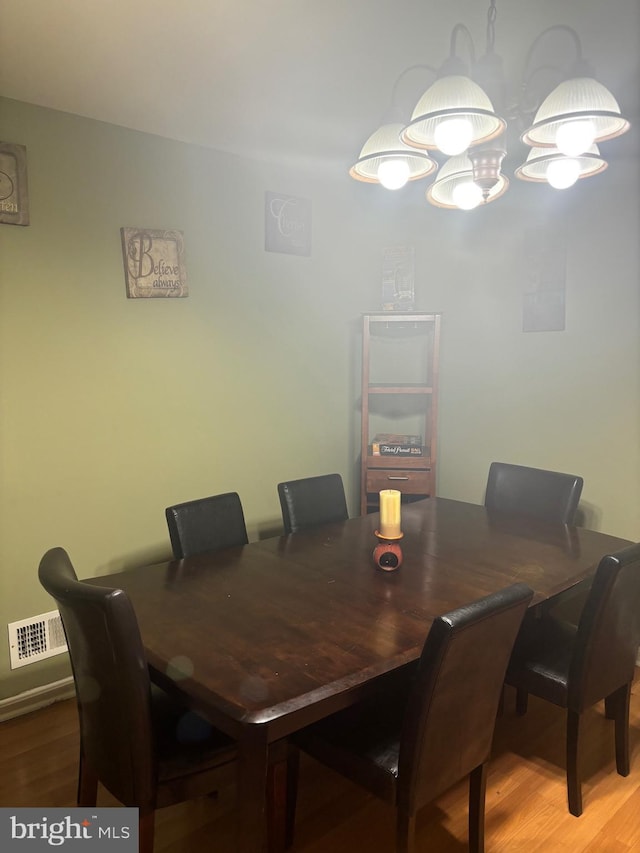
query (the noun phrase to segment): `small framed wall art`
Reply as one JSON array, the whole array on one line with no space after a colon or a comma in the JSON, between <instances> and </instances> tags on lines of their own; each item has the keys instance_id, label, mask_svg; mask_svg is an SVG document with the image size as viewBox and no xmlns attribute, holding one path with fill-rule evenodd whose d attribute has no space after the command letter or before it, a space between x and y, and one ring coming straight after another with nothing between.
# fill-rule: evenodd
<instances>
[{"instance_id":1,"label":"small framed wall art","mask_svg":"<svg viewBox=\"0 0 640 853\"><path fill-rule=\"evenodd\" d=\"M269 252L278 252L309 257L311 253L311 200L267 191L265 197L265 250Z\"/></svg>"},{"instance_id":2,"label":"small framed wall art","mask_svg":"<svg viewBox=\"0 0 640 853\"><path fill-rule=\"evenodd\" d=\"M394 311L405 312L414 310L415 292L415 251L413 246L395 246L383 248L382 294L382 310L387 311Z\"/></svg>"},{"instance_id":3,"label":"small framed wall art","mask_svg":"<svg viewBox=\"0 0 640 853\"><path fill-rule=\"evenodd\" d=\"M130 298L180 298L188 296L188 289L184 256L184 240L182 231L125 227L121 229L122 248L127 295Z\"/></svg>"},{"instance_id":4,"label":"small framed wall art","mask_svg":"<svg viewBox=\"0 0 640 853\"><path fill-rule=\"evenodd\" d=\"M524 234L523 269L524 286L523 301L523 332L564 331L566 322L566 287L567 241L566 230L563 224L554 223L528 229Z\"/></svg>"},{"instance_id":5,"label":"small framed wall art","mask_svg":"<svg viewBox=\"0 0 640 853\"><path fill-rule=\"evenodd\" d=\"M0 223L19 225L29 225L29 212L27 182L26 147L18 144L0 142Z\"/></svg>"}]
</instances>

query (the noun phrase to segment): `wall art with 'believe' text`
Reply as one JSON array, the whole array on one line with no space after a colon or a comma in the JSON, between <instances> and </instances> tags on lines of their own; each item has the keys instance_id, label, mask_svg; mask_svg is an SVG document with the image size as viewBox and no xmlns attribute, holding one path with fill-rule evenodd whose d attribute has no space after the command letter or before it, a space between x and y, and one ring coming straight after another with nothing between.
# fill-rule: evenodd
<instances>
[{"instance_id":1,"label":"wall art with 'believe' text","mask_svg":"<svg viewBox=\"0 0 640 853\"><path fill-rule=\"evenodd\" d=\"M184 254L184 240L182 231L121 227L122 247L127 294L128 298L179 298L188 296L188 290Z\"/></svg>"}]
</instances>

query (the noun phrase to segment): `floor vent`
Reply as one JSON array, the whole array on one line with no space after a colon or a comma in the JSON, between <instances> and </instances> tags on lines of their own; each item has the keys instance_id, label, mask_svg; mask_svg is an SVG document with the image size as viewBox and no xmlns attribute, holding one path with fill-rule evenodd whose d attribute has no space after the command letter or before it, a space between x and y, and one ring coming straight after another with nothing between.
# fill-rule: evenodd
<instances>
[{"instance_id":1,"label":"floor vent","mask_svg":"<svg viewBox=\"0 0 640 853\"><path fill-rule=\"evenodd\" d=\"M55 610L28 619L8 624L10 659L11 670L66 652L67 646L59 611Z\"/></svg>"}]
</instances>

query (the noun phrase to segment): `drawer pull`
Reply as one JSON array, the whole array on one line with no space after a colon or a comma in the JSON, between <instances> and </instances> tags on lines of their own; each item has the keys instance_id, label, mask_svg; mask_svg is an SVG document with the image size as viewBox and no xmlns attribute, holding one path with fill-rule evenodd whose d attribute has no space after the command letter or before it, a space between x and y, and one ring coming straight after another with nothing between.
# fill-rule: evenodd
<instances>
[{"instance_id":1,"label":"drawer pull","mask_svg":"<svg viewBox=\"0 0 640 853\"><path fill-rule=\"evenodd\" d=\"M390 475L386 478L391 481L408 481L410 478L407 476L392 476Z\"/></svg>"}]
</instances>

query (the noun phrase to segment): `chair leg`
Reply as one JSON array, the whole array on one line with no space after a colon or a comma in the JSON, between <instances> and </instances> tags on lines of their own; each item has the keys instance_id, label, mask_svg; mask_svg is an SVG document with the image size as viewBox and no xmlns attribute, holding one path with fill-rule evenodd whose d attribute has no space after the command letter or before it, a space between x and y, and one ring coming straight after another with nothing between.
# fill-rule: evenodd
<instances>
[{"instance_id":1,"label":"chair leg","mask_svg":"<svg viewBox=\"0 0 640 853\"><path fill-rule=\"evenodd\" d=\"M79 759L79 773L78 778L77 801L78 806L95 806L97 803L97 797L98 779L97 774L89 764L84 756L81 747Z\"/></svg>"},{"instance_id":2,"label":"chair leg","mask_svg":"<svg viewBox=\"0 0 640 853\"><path fill-rule=\"evenodd\" d=\"M567 783L569 812L575 816L580 816L583 810L581 786L581 777L579 761L579 733L581 716L578 712L567 710L566 752Z\"/></svg>"},{"instance_id":3,"label":"chair leg","mask_svg":"<svg viewBox=\"0 0 640 853\"><path fill-rule=\"evenodd\" d=\"M472 771L469 778L469 853L484 853L485 806L487 771L486 764L481 764Z\"/></svg>"},{"instance_id":4,"label":"chair leg","mask_svg":"<svg viewBox=\"0 0 640 853\"><path fill-rule=\"evenodd\" d=\"M516 693L516 711L518 715L522 715L526 714L528 706L528 693L522 688L517 688Z\"/></svg>"},{"instance_id":5,"label":"chair leg","mask_svg":"<svg viewBox=\"0 0 640 853\"><path fill-rule=\"evenodd\" d=\"M397 853L415 853L416 849L415 838L415 831L416 819L415 814L410 814L406 812L402 808L398 807L397 812L396 847Z\"/></svg>"},{"instance_id":6,"label":"chair leg","mask_svg":"<svg viewBox=\"0 0 640 853\"><path fill-rule=\"evenodd\" d=\"M139 853L153 853L154 839L154 828L155 810L152 808L148 809L140 809L139 814L139 845L138 847Z\"/></svg>"},{"instance_id":7,"label":"chair leg","mask_svg":"<svg viewBox=\"0 0 640 853\"><path fill-rule=\"evenodd\" d=\"M610 695L612 696L607 696L604 701L605 709L605 718L611 720L615 720L615 714L614 701L612 698L615 694Z\"/></svg>"},{"instance_id":8,"label":"chair leg","mask_svg":"<svg viewBox=\"0 0 640 853\"><path fill-rule=\"evenodd\" d=\"M629 719L631 688L631 683L625 685L606 698L605 703L608 717L614 720L615 730L615 742L616 768L619 775L628 776L630 772L629 741Z\"/></svg>"}]
</instances>

